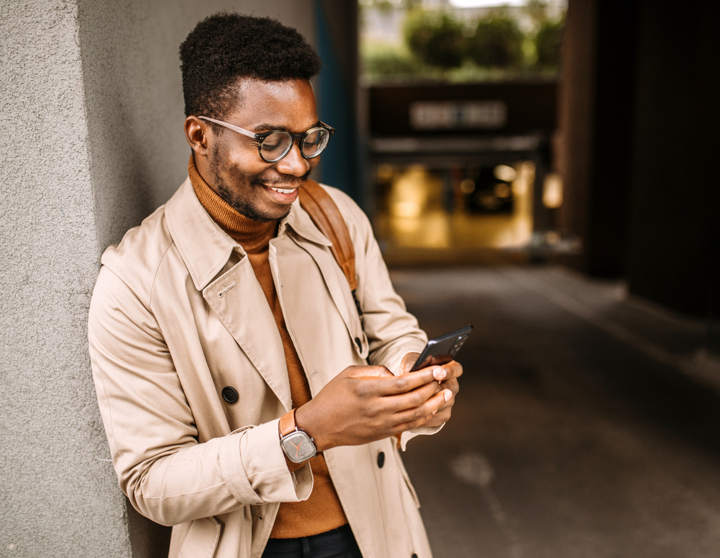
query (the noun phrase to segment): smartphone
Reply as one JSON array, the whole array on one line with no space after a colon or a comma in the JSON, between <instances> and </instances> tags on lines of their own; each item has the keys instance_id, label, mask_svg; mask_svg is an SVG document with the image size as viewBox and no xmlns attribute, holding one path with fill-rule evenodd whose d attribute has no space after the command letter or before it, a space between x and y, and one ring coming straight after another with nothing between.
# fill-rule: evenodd
<instances>
[{"instance_id":1,"label":"smartphone","mask_svg":"<svg viewBox=\"0 0 720 558\"><path fill-rule=\"evenodd\" d=\"M416 371L431 365L442 364L452 361L474 328L471 324L460 329L429 340L410 372Z\"/></svg>"}]
</instances>

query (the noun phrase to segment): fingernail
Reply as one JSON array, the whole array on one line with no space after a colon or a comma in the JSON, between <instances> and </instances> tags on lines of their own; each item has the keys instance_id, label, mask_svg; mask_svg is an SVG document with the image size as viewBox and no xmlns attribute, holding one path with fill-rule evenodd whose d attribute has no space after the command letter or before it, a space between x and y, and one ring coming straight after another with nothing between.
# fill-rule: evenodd
<instances>
[{"instance_id":1,"label":"fingernail","mask_svg":"<svg viewBox=\"0 0 720 558\"><path fill-rule=\"evenodd\" d=\"M447 375L446 371L444 369L440 368L435 368L433 372L433 377L437 380L439 381L444 379Z\"/></svg>"},{"instance_id":2,"label":"fingernail","mask_svg":"<svg viewBox=\"0 0 720 558\"><path fill-rule=\"evenodd\" d=\"M446 402L450 400L452 396L452 394L451 390L445 390L444 393L444 398Z\"/></svg>"},{"instance_id":3,"label":"fingernail","mask_svg":"<svg viewBox=\"0 0 720 558\"><path fill-rule=\"evenodd\" d=\"M437 410L434 410L432 413L432 415L435 415L437 412Z\"/></svg>"}]
</instances>

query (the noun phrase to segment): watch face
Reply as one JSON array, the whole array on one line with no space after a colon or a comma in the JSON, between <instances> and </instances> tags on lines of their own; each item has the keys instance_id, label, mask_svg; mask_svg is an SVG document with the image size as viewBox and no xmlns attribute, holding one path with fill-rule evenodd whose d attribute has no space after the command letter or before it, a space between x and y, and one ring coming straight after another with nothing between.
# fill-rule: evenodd
<instances>
[{"instance_id":1,"label":"watch face","mask_svg":"<svg viewBox=\"0 0 720 558\"><path fill-rule=\"evenodd\" d=\"M298 463L306 460L315 456L317 452L314 443L307 433L300 431L295 431L281 439L281 445L286 455L291 462Z\"/></svg>"}]
</instances>

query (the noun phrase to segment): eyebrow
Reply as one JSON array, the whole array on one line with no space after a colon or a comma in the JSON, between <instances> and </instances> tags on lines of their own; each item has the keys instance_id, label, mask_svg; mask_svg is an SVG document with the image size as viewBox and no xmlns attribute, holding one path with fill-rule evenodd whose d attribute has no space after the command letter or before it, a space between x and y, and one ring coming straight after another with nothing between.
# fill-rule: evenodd
<instances>
[{"instance_id":1,"label":"eyebrow","mask_svg":"<svg viewBox=\"0 0 720 558\"><path fill-rule=\"evenodd\" d=\"M274 125L265 123L262 123L252 128L252 132L259 133L266 131L274 131L272 130L284 131L292 133L287 127L283 126ZM319 120L308 128L309 129L317 127L321 127L322 122ZM307 130L302 131L297 133L302 133Z\"/></svg>"}]
</instances>

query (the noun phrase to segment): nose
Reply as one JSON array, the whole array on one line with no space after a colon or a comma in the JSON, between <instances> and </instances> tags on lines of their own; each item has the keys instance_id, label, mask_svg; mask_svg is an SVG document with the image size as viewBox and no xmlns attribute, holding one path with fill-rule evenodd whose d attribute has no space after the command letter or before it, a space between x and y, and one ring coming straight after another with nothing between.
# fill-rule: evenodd
<instances>
[{"instance_id":1,"label":"nose","mask_svg":"<svg viewBox=\"0 0 720 558\"><path fill-rule=\"evenodd\" d=\"M286 156L276 163L276 169L283 174L299 177L303 176L311 169L310 161L304 158L301 153L298 143L294 141L292 147Z\"/></svg>"}]
</instances>

